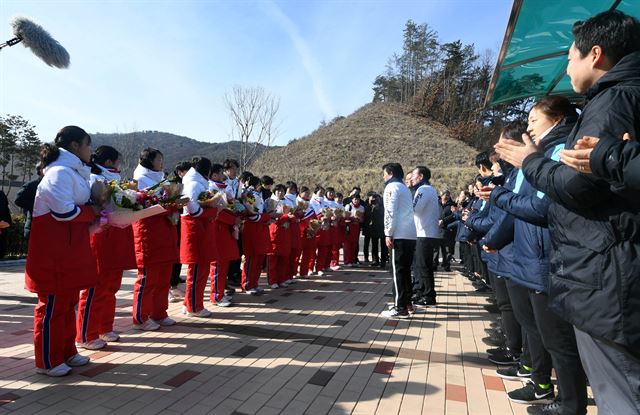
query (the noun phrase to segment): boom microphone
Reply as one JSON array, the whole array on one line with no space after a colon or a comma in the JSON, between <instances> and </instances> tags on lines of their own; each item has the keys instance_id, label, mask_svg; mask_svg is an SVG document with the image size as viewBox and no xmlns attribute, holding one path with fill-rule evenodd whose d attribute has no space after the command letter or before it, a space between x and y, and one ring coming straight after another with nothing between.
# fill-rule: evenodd
<instances>
[{"instance_id":1,"label":"boom microphone","mask_svg":"<svg viewBox=\"0 0 640 415\"><path fill-rule=\"evenodd\" d=\"M64 47L58 42L44 29L40 25L25 17L15 17L11 23L13 28L14 38L0 45L0 50L7 46L12 46L23 41L24 46L30 49L38 57L48 65L60 68L68 68L70 61L70 56Z\"/></svg>"}]
</instances>

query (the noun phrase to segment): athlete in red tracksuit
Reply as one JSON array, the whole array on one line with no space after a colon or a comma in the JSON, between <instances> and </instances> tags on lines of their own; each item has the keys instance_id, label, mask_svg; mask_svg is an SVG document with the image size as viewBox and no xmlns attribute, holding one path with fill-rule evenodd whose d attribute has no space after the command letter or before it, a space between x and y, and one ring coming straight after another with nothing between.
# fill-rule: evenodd
<instances>
[{"instance_id":1,"label":"athlete in red tracksuit","mask_svg":"<svg viewBox=\"0 0 640 415\"><path fill-rule=\"evenodd\" d=\"M357 194L352 197L351 203L345 207L345 211L349 213L349 217L345 219L347 229L344 246L344 262L345 266L351 266L355 265L357 258L358 243L360 232L360 227L364 219L364 207L360 203L360 196Z\"/></svg>"},{"instance_id":2,"label":"athlete in red tracksuit","mask_svg":"<svg viewBox=\"0 0 640 415\"><path fill-rule=\"evenodd\" d=\"M331 244L330 262L329 267L334 271L339 269L339 262L340 250L344 241L344 223L341 217L333 216L329 229ZM332 209L343 209L342 205L335 200L336 193L333 187L327 187L323 206Z\"/></svg>"},{"instance_id":3,"label":"athlete in red tracksuit","mask_svg":"<svg viewBox=\"0 0 640 415\"><path fill-rule=\"evenodd\" d=\"M305 212L300 210L296 210L297 206L297 185L293 182L288 182L287 184L288 188L283 201L294 213L292 218L290 219L291 223L289 227L291 242L291 251L288 263L289 264L287 272L289 279L285 281L288 284L296 283L295 278L298 273L298 266L302 252L302 242L300 236L300 222Z\"/></svg>"},{"instance_id":4,"label":"athlete in red tracksuit","mask_svg":"<svg viewBox=\"0 0 640 415\"><path fill-rule=\"evenodd\" d=\"M273 289L288 286L286 281L290 279L289 270L289 258L291 254L291 228L293 216L285 212L284 195L286 190L283 184L279 184L274 187L274 193L271 198L276 204L276 211L280 216L274 222L269 225L271 248L267 258L267 273L268 283Z\"/></svg>"},{"instance_id":5,"label":"athlete in red tracksuit","mask_svg":"<svg viewBox=\"0 0 640 415\"><path fill-rule=\"evenodd\" d=\"M313 209L309 208L299 223L299 230L302 252L300 260L300 265L299 272L301 277L311 276L313 272L313 268L316 257L317 246L315 232L308 227L311 220L315 220L316 217Z\"/></svg>"},{"instance_id":6,"label":"athlete in red tracksuit","mask_svg":"<svg viewBox=\"0 0 640 415\"><path fill-rule=\"evenodd\" d=\"M78 308L76 341L79 347L92 350L102 349L107 341L119 341L119 335L113 331L116 303L116 294L120 287L124 270L136 268L132 226L126 228L108 227L97 233L91 234L91 246L97 261L97 265L99 276L97 286L82 291ZM97 181L109 182L113 180L120 181L121 179L118 169L120 164L120 155L115 148L108 146L100 146L92 156L92 173L89 180L90 186Z\"/></svg>"},{"instance_id":7,"label":"athlete in red tracksuit","mask_svg":"<svg viewBox=\"0 0 640 415\"><path fill-rule=\"evenodd\" d=\"M90 359L78 354L75 343L76 330L75 319L75 307L78 302L80 290L94 287L97 283L96 261L90 246L89 226L95 219L94 209L86 205L90 196L89 180L90 169L83 164L91 160L90 136L79 127L69 126L60 130L55 139L55 145L46 145L42 153L42 163L44 167L44 176L38 187L34 203L33 217L26 266L25 279L26 289L38 294L38 302L34 311L34 335L35 363L38 372L52 376L63 376L70 373L71 367L85 365Z\"/></svg>"},{"instance_id":8,"label":"athlete in red tracksuit","mask_svg":"<svg viewBox=\"0 0 640 415\"><path fill-rule=\"evenodd\" d=\"M219 209L215 207L202 207L198 201L199 195L208 190L209 186L208 178L211 171L211 161L205 157L194 159L193 166L182 179L183 187L183 195L190 199L184 209L181 218L181 238L180 259L182 264L188 264L187 278L183 313L191 316L202 317L211 317L211 312L204 307L204 293L209 273L210 265L216 258L218 245L215 219L218 215Z\"/></svg>"},{"instance_id":9,"label":"athlete in red tracksuit","mask_svg":"<svg viewBox=\"0 0 640 415\"><path fill-rule=\"evenodd\" d=\"M241 222L238 216L226 209L220 211L215 221L217 254L214 261L210 265L210 272L209 276L211 283L210 301L219 306L224 307L231 305L232 298L229 296L225 296L225 289L227 281L227 276L231 262L240 258L237 239L233 236L234 232L234 226L238 226Z\"/></svg>"},{"instance_id":10,"label":"athlete in red tracksuit","mask_svg":"<svg viewBox=\"0 0 640 415\"><path fill-rule=\"evenodd\" d=\"M271 214L264 212L264 203L259 192L254 189L259 185L260 178L253 177L248 182L249 186L247 192L253 197L256 202L256 213L246 218L243 227L242 241L243 247L244 263L242 273L242 290L253 295L258 295L264 291L258 287L258 283L262 268L267 254L270 248L270 243L268 223L271 219Z\"/></svg>"},{"instance_id":11,"label":"athlete in red tracksuit","mask_svg":"<svg viewBox=\"0 0 640 415\"><path fill-rule=\"evenodd\" d=\"M169 211L162 214L143 219L132 224L134 239L134 245L138 274L134 286L132 315L134 328L144 330L156 330L162 326L169 326L175 324L174 320L168 317L168 295L173 264L179 262L177 232L171 218L175 212ZM148 189L165 180L162 172L163 156L161 152L155 149L147 148L141 152L140 163L134 171L134 178L137 182L140 190Z\"/></svg>"}]
</instances>

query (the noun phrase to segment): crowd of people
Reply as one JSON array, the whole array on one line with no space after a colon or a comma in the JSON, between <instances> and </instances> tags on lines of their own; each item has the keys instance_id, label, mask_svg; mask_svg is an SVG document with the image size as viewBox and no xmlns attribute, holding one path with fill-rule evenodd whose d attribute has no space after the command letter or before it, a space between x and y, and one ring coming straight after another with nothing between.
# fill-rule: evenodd
<instances>
[{"instance_id":1,"label":"crowd of people","mask_svg":"<svg viewBox=\"0 0 640 415\"><path fill-rule=\"evenodd\" d=\"M586 103L579 111L566 97L554 96L539 99L529 112L528 122L510 122L502 130L494 151L477 154L475 161L479 173L443 221L456 230L465 274L481 292L493 293L487 308L500 314L484 341L493 348L487 350L489 361L505 367L497 370L498 377L525 382L523 386L507 393L512 402L535 404L527 408L529 414L561 414L584 415L587 411L587 382L592 387L599 414L639 414L640 410L640 239L638 175L640 108L640 22L619 11L607 11L573 25L574 42L569 50L567 72L576 93L586 96ZM394 164L384 166L385 204L389 210L386 234L393 247L396 296L395 309L385 313L390 316L406 316L413 308L408 296L411 256L419 223L417 217L420 192L416 191L411 211L411 191L401 183L402 169ZM414 274L421 274L423 252L430 242L421 240L418 233ZM557 391L551 381L553 368L557 379ZM415 218L416 230L410 228Z\"/></svg>"},{"instance_id":2,"label":"crowd of people","mask_svg":"<svg viewBox=\"0 0 640 415\"><path fill-rule=\"evenodd\" d=\"M233 304L234 286L247 295L262 295L259 277L265 268L267 287L274 290L293 284L298 279L338 270L341 249L344 267L359 265L359 236L364 235L363 264L390 269L393 281L394 302L380 314L387 318L408 319L418 308L437 305L434 271L440 266L449 272L457 241L464 274L480 292L489 293L487 310L499 314L486 336L488 359L499 366L497 376L525 383L507 394L512 401L530 404L530 414L586 414L588 381L601 414L640 414L640 237L638 179L638 130L640 111L640 22L618 11L608 11L574 25L567 72L576 91L588 99L580 111L564 96L540 98L530 110L528 122L511 122L503 128L494 151L479 153L474 160L479 174L455 201L447 189L439 194L430 183L431 171L425 166L416 166L407 176L398 162L383 165L384 194L362 194L358 186L345 198L331 187L298 187L296 183L276 184L272 178L240 171L234 159L218 164L202 156L178 165L172 178L165 177L162 152L151 148L143 150L132 178L138 190L161 193L167 184L181 182L180 219L174 220L178 208L134 222L130 227L102 226L90 232L104 217L100 206L89 204L95 182L120 182L120 154L114 147L102 146L92 153L90 136L79 127L66 126L42 152L42 178L38 185L33 208L25 286L39 297L35 310L34 339L37 371L59 377L88 362L76 348L99 349L120 337L113 330L115 299L125 269L138 269L133 296L132 318L135 329L154 330L177 323L167 313L169 301L183 301L183 314L204 319L212 315L204 304L205 287L210 280L210 304L224 308ZM187 265L186 289L179 289L181 265ZM224 205L213 203L214 195L224 195ZM244 201L241 211L233 208L235 201ZM551 379L555 369L557 391Z\"/></svg>"}]
</instances>

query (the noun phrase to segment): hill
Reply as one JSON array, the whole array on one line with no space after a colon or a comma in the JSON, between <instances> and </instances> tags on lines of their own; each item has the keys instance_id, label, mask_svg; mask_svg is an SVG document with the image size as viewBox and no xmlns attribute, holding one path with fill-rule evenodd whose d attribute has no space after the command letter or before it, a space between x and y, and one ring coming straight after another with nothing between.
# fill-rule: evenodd
<instances>
[{"instance_id":1,"label":"hill","mask_svg":"<svg viewBox=\"0 0 640 415\"><path fill-rule=\"evenodd\" d=\"M371 103L362 107L347 117L339 117L329 124L321 127L305 137L290 142L287 146L269 149L250 166L253 174L270 174L278 181L294 180L300 185L314 186L318 184L335 186L336 190L347 192L353 185L360 185L365 192L369 190L381 191L383 186L381 168L386 162L400 162L407 173L415 165L427 165L432 172L432 183L440 190L447 188L455 193L464 188L476 172L472 162L477 150L453 138L445 126L422 117L418 117L408 114L400 104Z\"/></svg>"},{"instance_id":2,"label":"hill","mask_svg":"<svg viewBox=\"0 0 640 415\"><path fill-rule=\"evenodd\" d=\"M214 162L220 163L227 158L237 158L240 148L240 142L234 141L219 143L202 142L186 137L158 131L141 131L123 134L110 134L98 133L92 134L92 144L93 150L101 145L109 145L115 147L123 156L121 169L124 177L130 177L138 162L140 151L147 147L157 148L165 155L165 171L171 172L177 163L184 160L188 160L197 155L208 157ZM260 146L258 152L262 153L267 147Z\"/></svg>"}]
</instances>

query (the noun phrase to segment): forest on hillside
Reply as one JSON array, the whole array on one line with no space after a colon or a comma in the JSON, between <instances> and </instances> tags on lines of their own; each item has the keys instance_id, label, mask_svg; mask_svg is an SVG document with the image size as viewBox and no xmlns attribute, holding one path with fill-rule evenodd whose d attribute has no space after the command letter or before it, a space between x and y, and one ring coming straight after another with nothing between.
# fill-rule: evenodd
<instances>
[{"instance_id":1,"label":"forest on hillside","mask_svg":"<svg viewBox=\"0 0 640 415\"><path fill-rule=\"evenodd\" d=\"M449 127L452 136L479 149L484 149L497 140L500 130L507 122L525 118L534 98L530 98L490 107L485 107L485 100L494 69L496 54L490 50L478 52L473 44L465 44L460 40L449 42L441 41L437 32L426 23L418 24L409 19L404 28L402 50L390 57L384 71L376 77L373 83L373 102L396 102L406 104L410 111L416 115L430 118Z\"/></svg>"}]
</instances>

